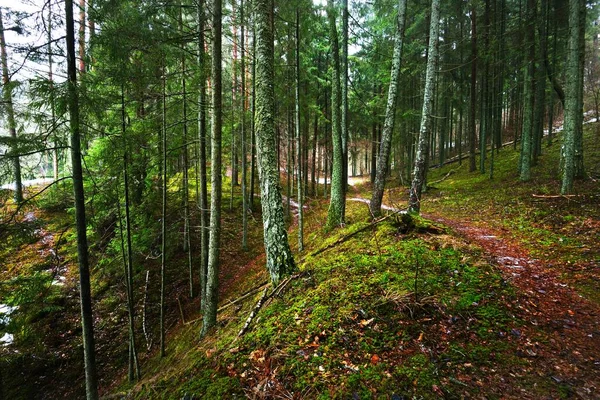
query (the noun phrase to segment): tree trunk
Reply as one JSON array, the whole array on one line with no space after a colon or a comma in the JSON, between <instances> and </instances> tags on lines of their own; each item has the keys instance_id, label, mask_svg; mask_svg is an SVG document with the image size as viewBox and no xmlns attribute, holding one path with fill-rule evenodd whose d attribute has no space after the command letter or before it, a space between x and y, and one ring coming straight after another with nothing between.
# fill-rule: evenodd
<instances>
[{"instance_id":1,"label":"tree trunk","mask_svg":"<svg viewBox=\"0 0 600 400\"><path fill-rule=\"evenodd\" d=\"M303 172L301 152L302 147L301 142L300 115L300 26L299 7L296 8L295 35L295 118L296 140L297 181L298 215L298 251L303 252L303 188Z\"/></svg>"},{"instance_id":2,"label":"tree trunk","mask_svg":"<svg viewBox=\"0 0 600 400\"><path fill-rule=\"evenodd\" d=\"M270 21L273 13L273 8L271 0L254 0L254 13L256 32L256 111L255 122L257 134L257 156L261 193L265 251L267 259L267 267L272 281L275 287L284 276L292 273L296 268L289 245L285 225L281 194L279 188L279 167L276 160L276 145L274 125L275 108L274 89L274 53L273 28Z\"/></svg>"},{"instance_id":3,"label":"tree trunk","mask_svg":"<svg viewBox=\"0 0 600 400\"><path fill-rule=\"evenodd\" d=\"M200 212L201 234L200 286L201 300L201 308L205 306L206 300L207 273L208 257L209 235L209 221L208 200L207 179L206 132L207 134L206 113L207 106L206 101L206 66L204 49L205 5L205 0L199 0L197 9L198 25L198 68L200 72L198 95L198 130L200 146L199 158L200 172Z\"/></svg>"},{"instance_id":4,"label":"tree trunk","mask_svg":"<svg viewBox=\"0 0 600 400\"><path fill-rule=\"evenodd\" d=\"M212 32L213 36L211 65L213 88L212 94L211 153L211 199L210 222L209 255L207 277L207 292L201 336L205 336L216 324L217 318L218 293L218 281L220 249L222 177L221 173L222 165L222 142L221 138L222 122L222 73L221 69L222 53L221 45L222 39L222 0L213 0L212 13Z\"/></svg>"},{"instance_id":5,"label":"tree trunk","mask_svg":"<svg viewBox=\"0 0 600 400\"><path fill-rule=\"evenodd\" d=\"M399 0L398 7L397 25L392 63L390 83L388 93L383 131L377 163L375 179L372 196L370 204L370 210L373 217L378 217L381 212L381 207L385 185L386 178L388 174L390 151L395 120L396 108L398 96L398 90L402 57L403 40L406 10L406 0Z\"/></svg>"},{"instance_id":6,"label":"tree trunk","mask_svg":"<svg viewBox=\"0 0 600 400\"><path fill-rule=\"evenodd\" d=\"M524 113L523 128L521 142L520 171L520 181L529 181L531 178L531 169L533 137L532 133L533 129L534 105L534 84L535 62L535 30L527 28L526 37L526 47L529 53L525 69L524 92ZM526 15L529 21L534 21L534 16L535 0L528 0L527 11Z\"/></svg>"},{"instance_id":7,"label":"tree trunk","mask_svg":"<svg viewBox=\"0 0 600 400\"><path fill-rule=\"evenodd\" d=\"M429 44L423 105L416 158L409 198L409 213L420 213L420 202L422 190L426 179L427 167L426 162L428 147L428 137L431 130L431 125L433 106L433 90L435 82L437 63L439 35L440 4L440 0L432 0Z\"/></svg>"},{"instance_id":8,"label":"tree trunk","mask_svg":"<svg viewBox=\"0 0 600 400\"><path fill-rule=\"evenodd\" d=\"M241 0L240 5L240 17L241 39L241 84L242 102L241 125L241 155L242 161L241 165L242 171L241 185L242 195L242 246L243 250L247 250L248 234L248 204L247 181L247 157L246 134L246 128L245 124L246 118L246 78L245 55L245 30L244 7L244 0Z\"/></svg>"},{"instance_id":9,"label":"tree trunk","mask_svg":"<svg viewBox=\"0 0 600 400\"><path fill-rule=\"evenodd\" d=\"M579 87L580 81L579 77L581 52L580 51L580 17L579 0L569 0L569 31L566 72L567 76L565 98L564 137L561 152L562 177L561 194L570 194L573 190L573 182L576 170L576 149L575 145L577 126L579 122L579 115L582 111L579 107Z\"/></svg>"},{"instance_id":10,"label":"tree trunk","mask_svg":"<svg viewBox=\"0 0 600 400\"><path fill-rule=\"evenodd\" d=\"M73 0L65 0L65 6L68 85L68 104L71 136L72 172L73 179L77 241L77 252L80 280L80 298L82 322L86 391L87 400L98 400L97 376L95 354L91 291L85 208L85 199L81 156L79 120L79 102L77 86L75 42L73 11Z\"/></svg>"},{"instance_id":11,"label":"tree trunk","mask_svg":"<svg viewBox=\"0 0 600 400\"><path fill-rule=\"evenodd\" d=\"M6 44L5 40L2 13L0 8L0 51L2 67L3 87L3 99L6 109L8 128L11 140L11 150L13 162L13 168L15 188L14 199L18 205L23 201L23 192L18 141L16 131L16 125L10 78L9 76Z\"/></svg>"},{"instance_id":12,"label":"tree trunk","mask_svg":"<svg viewBox=\"0 0 600 400\"><path fill-rule=\"evenodd\" d=\"M165 290L166 268L166 246L167 236L166 238L167 196L168 181L167 170L167 117L166 94L166 69L163 64L162 73L162 153L162 171L163 175L162 180L162 207L161 230L161 257L160 280L160 318L159 322L160 338L160 357L165 357Z\"/></svg>"},{"instance_id":13,"label":"tree trunk","mask_svg":"<svg viewBox=\"0 0 600 400\"><path fill-rule=\"evenodd\" d=\"M344 220L345 196L344 192L343 179L344 168L342 136L340 112L341 105L340 86L340 60L338 39L336 25L336 18L333 0L327 0L327 13L329 22L331 49L334 64L332 70L332 102L331 106L333 165L332 163L331 196L326 225L329 230L342 224Z\"/></svg>"},{"instance_id":14,"label":"tree trunk","mask_svg":"<svg viewBox=\"0 0 600 400\"><path fill-rule=\"evenodd\" d=\"M476 116L477 94L477 52L476 9L476 4L475 0L472 0L471 19L471 71L470 94L469 130L469 171L473 173L476 169L476 139L477 135L476 130Z\"/></svg>"},{"instance_id":15,"label":"tree trunk","mask_svg":"<svg viewBox=\"0 0 600 400\"><path fill-rule=\"evenodd\" d=\"M348 145L349 139L348 102L348 75L349 71L348 58L348 42L349 38L348 25L349 14L348 9L348 0L342 0L342 33L341 80L341 130L342 152L342 179L344 194L344 199L346 195L348 183ZM345 215L345 202L344 204L344 213Z\"/></svg>"}]
</instances>

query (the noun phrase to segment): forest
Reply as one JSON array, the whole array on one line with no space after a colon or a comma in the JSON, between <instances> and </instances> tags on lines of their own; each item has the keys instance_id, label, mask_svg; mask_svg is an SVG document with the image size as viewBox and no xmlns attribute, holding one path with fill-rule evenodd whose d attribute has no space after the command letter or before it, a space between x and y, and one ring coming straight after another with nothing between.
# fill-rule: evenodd
<instances>
[{"instance_id":1,"label":"forest","mask_svg":"<svg viewBox=\"0 0 600 400\"><path fill-rule=\"evenodd\" d=\"M0 399L440 399L599 399L600 390L600 10L595 0L25 0L0 0L0 50L2 73L0 109Z\"/></svg>"}]
</instances>

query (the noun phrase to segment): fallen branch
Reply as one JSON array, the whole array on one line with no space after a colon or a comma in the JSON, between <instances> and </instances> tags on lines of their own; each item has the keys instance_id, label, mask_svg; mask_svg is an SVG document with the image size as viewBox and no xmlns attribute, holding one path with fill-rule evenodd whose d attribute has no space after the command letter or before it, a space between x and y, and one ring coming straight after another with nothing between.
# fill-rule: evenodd
<instances>
[{"instance_id":1,"label":"fallen branch","mask_svg":"<svg viewBox=\"0 0 600 400\"><path fill-rule=\"evenodd\" d=\"M267 295L268 287L265 287L263 294L256 305L252 310L240 332L239 332L237 337L241 337L246 333L261 307L269 300L279 295L288 284L292 280L297 278L303 275L303 273L298 273L288 277L278 284L278 285L271 293Z\"/></svg>"},{"instance_id":2,"label":"fallen branch","mask_svg":"<svg viewBox=\"0 0 600 400\"><path fill-rule=\"evenodd\" d=\"M234 300L227 303L219 308L218 308L217 312L219 313L224 310L244 300L253 295L269 284L269 282L265 282L245 293L241 296ZM185 325L189 325L194 323L203 319L203 316L198 317L198 318L185 322Z\"/></svg>"},{"instance_id":3,"label":"fallen branch","mask_svg":"<svg viewBox=\"0 0 600 400\"><path fill-rule=\"evenodd\" d=\"M253 289L252 289L241 296L234 300L229 302L218 309L218 313L230 307L231 306L236 304L256 293L266 286L269 285L269 282L264 282L259 286Z\"/></svg>"},{"instance_id":4,"label":"fallen branch","mask_svg":"<svg viewBox=\"0 0 600 400\"><path fill-rule=\"evenodd\" d=\"M347 235L328 245L316 250L308 255L310 256L315 256L344 242L361 232L373 227L389 218L394 214L389 214L389 215L374 221L368 225L365 226Z\"/></svg>"},{"instance_id":5,"label":"fallen branch","mask_svg":"<svg viewBox=\"0 0 600 400\"><path fill-rule=\"evenodd\" d=\"M267 298L268 287L266 287L263 292L262 296L261 297L255 306L252 310L246 321L244 325L236 337L240 337L244 335L250 326L253 320Z\"/></svg>"},{"instance_id":6,"label":"fallen branch","mask_svg":"<svg viewBox=\"0 0 600 400\"><path fill-rule=\"evenodd\" d=\"M177 299L180 313L181 319L183 324L186 324L183 308L180 298L179 296Z\"/></svg>"},{"instance_id":7,"label":"fallen branch","mask_svg":"<svg viewBox=\"0 0 600 400\"><path fill-rule=\"evenodd\" d=\"M445 180L450 176L458 171L462 166L461 164L458 168L451 170L443 177L441 179L431 182L428 183L428 185L431 185L443 182Z\"/></svg>"},{"instance_id":8,"label":"fallen branch","mask_svg":"<svg viewBox=\"0 0 600 400\"><path fill-rule=\"evenodd\" d=\"M532 197L537 198L543 198L547 199L558 198L567 198L580 197L584 195L544 195L532 194Z\"/></svg>"}]
</instances>

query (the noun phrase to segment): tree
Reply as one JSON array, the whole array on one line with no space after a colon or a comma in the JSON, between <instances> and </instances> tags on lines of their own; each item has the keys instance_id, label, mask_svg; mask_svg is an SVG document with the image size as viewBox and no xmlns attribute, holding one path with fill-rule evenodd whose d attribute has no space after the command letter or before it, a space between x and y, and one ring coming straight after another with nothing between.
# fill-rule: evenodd
<instances>
[{"instance_id":1,"label":"tree","mask_svg":"<svg viewBox=\"0 0 600 400\"><path fill-rule=\"evenodd\" d=\"M88 400L97 400L98 396L92 309L88 248L86 228L85 199L83 184L83 179L80 129L79 128L79 102L77 86L74 26L73 13L73 0L65 0L66 34L68 84L68 105L70 121L72 169L77 240L77 255L79 267L80 289L80 297L85 368L86 394Z\"/></svg>"},{"instance_id":2,"label":"tree","mask_svg":"<svg viewBox=\"0 0 600 400\"><path fill-rule=\"evenodd\" d=\"M10 79L8 68L8 59L4 31L2 11L0 7L0 58L2 66L3 94L3 99L6 109L6 114L11 142L11 151L12 155L15 190L14 197L16 204L23 202L23 192L18 141L16 130L16 123L15 116L12 93L13 84ZM6 28L8 29L18 30L21 28Z\"/></svg>"},{"instance_id":3,"label":"tree","mask_svg":"<svg viewBox=\"0 0 600 400\"><path fill-rule=\"evenodd\" d=\"M220 250L222 179L221 175L222 161L222 73L221 68L222 54L221 44L222 40L222 0L212 0L212 31L213 37L211 49L211 76L213 85L212 96L211 131L211 197L210 220L210 231L208 255L206 298L201 336L205 336L216 324L218 299L218 282Z\"/></svg>"},{"instance_id":4,"label":"tree","mask_svg":"<svg viewBox=\"0 0 600 400\"><path fill-rule=\"evenodd\" d=\"M300 15L299 7L297 5L296 9L295 32L295 118L296 140L297 181L298 213L298 250L303 251L304 244L303 243L303 190L303 171L301 157L302 151L300 120Z\"/></svg>"},{"instance_id":5,"label":"tree","mask_svg":"<svg viewBox=\"0 0 600 400\"><path fill-rule=\"evenodd\" d=\"M332 137L333 158L331 178L331 195L326 226L330 229L343 224L345 211L345 198L343 178L344 171L343 148L342 138L341 119L340 70L341 70L337 29L336 26L336 15L333 0L328 0L327 5L327 13L329 22L331 50L333 60L332 77L331 115Z\"/></svg>"},{"instance_id":6,"label":"tree","mask_svg":"<svg viewBox=\"0 0 600 400\"><path fill-rule=\"evenodd\" d=\"M385 117L377 165L376 174L370 206L370 210L373 216L378 217L381 212L381 205L385 186L385 182L388 172L391 145L395 119L402 55L404 28L406 16L406 0L400 0L398 4L398 8L397 27L396 31L390 83L388 91L388 98L386 106Z\"/></svg>"},{"instance_id":7,"label":"tree","mask_svg":"<svg viewBox=\"0 0 600 400\"><path fill-rule=\"evenodd\" d=\"M416 156L412 182L410 190L408 211L411 213L420 213L420 202L422 190L425 183L427 168L428 138L430 134L433 108L433 93L436 73L439 37L440 0L432 0L430 28L429 35L429 45L427 59L427 64L423 104Z\"/></svg>"},{"instance_id":8,"label":"tree","mask_svg":"<svg viewBox=\"0 0 600 400\"><path fill-rule=\"evenodd\" d=\"M207 131L206 116L206 70L204 48L204 44L205 12L204 8L205 4L204 0L198 2L197 14L198 22L198 68L199 72L198 103L198 131L200 148L199 151L199 165L200 185L199 198L201 237L200 278L201 307L205 307L206 299L207 275L209 238L209 219L208 202L207 179L206 135Z\"/></svg>"},{"instance_id":9,"label":"tree","mask_svg":"<svg viewBox=\"0 0 600 400\"><path fill-rule=\"evenodd\" d=\"M267 267L272 281L275 286L284 276L292 273L296 268L292 253L289 246L285 224L279 181L279 170L277 162L274 122L275 106L274 89L274 51L273 28L270 22L273 14L272 3L268 0L254 0L254 19L256 31L256 52L255 56L256 70L255 82L256 86L256 109L255 116L257 157L262 203L262 209L265 251L267 258Z\"/></svg>"},{"instance_id":10,"label":"tree","mask_svg":"<svg viewBox=\"0 0 600 400\"><path fill-rule=\"evenodd\" d=\"M565 123L564 127L565 133L561 150L562 177L561 194L568 194L572 192L573 188L573 181L576 174L576 138L580 114L582 114L581 104L578 99L580 88L580 59L583 55L580 48L581 23L580 16L580 0L569 0L569 30L567 60L567 77L565 99Z\"/></svg>"},{"instance_id":11,"label":"tree","mask_svg":"<svg viewBox=\"0 0 600 400\"><path fill-rule=\"evenodd\" d=\"M531 167L533 139L534 97L535 51L535 31L527 27L525 48L528 53L527 63L525 67L524 92L524 117L521 144L520 167L520 181L529 181L531 178ZM535 15L535 0L528 0L527 7L527 21L534 21Z\"/></svg>"}]
</instances>

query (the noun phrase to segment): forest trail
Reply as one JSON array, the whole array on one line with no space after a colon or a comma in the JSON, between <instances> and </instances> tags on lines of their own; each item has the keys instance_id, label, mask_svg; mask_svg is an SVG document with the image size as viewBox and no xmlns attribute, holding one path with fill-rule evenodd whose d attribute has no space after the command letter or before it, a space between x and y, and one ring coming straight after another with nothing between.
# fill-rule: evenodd
<instances>
[{"instance_id":1,"label":"forest trail","mask_svg":"<svg viewBox=\"0 0 600 400\"><path fill-rule=\"evenodd\" d=\"M584 298L562 281L556 270L551 268L546 261L531 258L525 248L514 240L507 237L508 231L498 231L485 227L475 227L467 221L456 221L433 214L424 214L423 216L452 228L456 233L482 248L490 262L501 270L505 279L518 289L517 300L510 306L518 317L525 321L524 328L519 332L512 333L519 336L520 349L530 362L559 384L564 384L581 398L586 399L597 398L600 394L600 307ZM539 330L544 333L543 340L540 340Z\"/></svg>"},{"instance_id":2,"label":"forest trail","mask_svg":"<svg viewBox=\"0 0 600 400\"><path fill-rule=\"evenodd\" d=\"M481 248L486 259L501 271L504 279L516 289L516 301L507 305L523 323L521 330L513 329L509 334L517 338L519 355L526 361L527 365L514 367L514 376L507 377L507 381L519 378L522 373L533 371L541 376L549 377L567 391L582 399L597 399L600 395L600 307L584 298L567 284L562 282L557 269L553 269L547 261L530 257L529 252L517 241L509 237L508 229L500 231L487 227L475 226L466 220L460 221L449 219L433 213L423 213L422 216L451 228L455 233ZM369 200L358 197L347 199L369 204ZM381 206L386 210L401 211L389 206Z\"/></svg>"}]
</instances>

